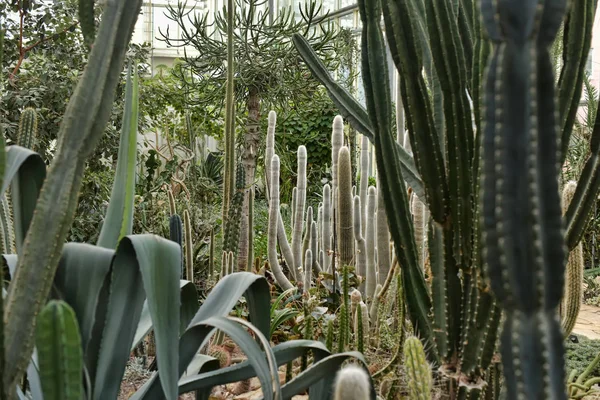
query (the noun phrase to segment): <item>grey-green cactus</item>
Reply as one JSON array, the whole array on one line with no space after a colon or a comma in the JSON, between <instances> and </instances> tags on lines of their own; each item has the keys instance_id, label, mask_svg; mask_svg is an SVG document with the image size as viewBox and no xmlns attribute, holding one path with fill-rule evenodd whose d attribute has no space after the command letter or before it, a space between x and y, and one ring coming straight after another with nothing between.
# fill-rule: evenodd
<instances>
[{"instance_id":1,"label":"grey-green cactus","mask_svg":"<svg viewBox=\"0 0 600 400\"><path fill-rule=\"evenodd\" d=\"M332 232L331 230L332 226L332 200L331 189L329 185L325 184L323 188L323 214L322 233L321 237L322 243L321 247L322 247L324 254L324 261L322 264L322 269L328 273L332 273L331 268L332 236L331 238Z\"/></svg>"},{"instance_id":2,"label":"grey-green cactus","mask_svg":"<svg viewBox=\"0 0 600 400\"><path fill-rule=\"evenodd\" d=\"M331 169L332 173L332 185L331 187L332 199L334 210L337 216L337 198L338 176L338 165L339 153L344 143L343 120L341 116L337 115L334 119L332 127L332 136L331 140L332 148L332 165Z\"/></svg>"},{"instance_id":3,"label":"grey-green cactus","mask_svg":"<svg viewBox=\"0 0 600 400\"><path fill-rule=\"evenodd\" d=\"M170 215L173 215L177 213L176 209L176 205L174 195L172 191L168 189L167 193L168 197L169 209Z\"/></svg>"},{"instance_id":4,"label":"grey-green cactus","mask_svg":"<svg viewBox=\"0 0 600 400\"><path fill-rule=\"evenodd\" d=\"M294 222L292 233L292 243L291 243L294 260L294 272L298 280L302 280L302 275L299 270L302 268L302 236L304 224L304 218L306 198L306 190L307 186L306 179L307 151L305 146L301 145L298 149L297 156L297 189Z\"/></svg>"},{"instance_id":5,"label":"grey-green cactus","mask_svg":"<svg viewBox=\"0 0 600 400\"><path fill-rule=\"evenodd\" d=\"M283 272L280 265L277 252L278 230L278 226L281 215L280 212L279 185L280 163L278 155L273 155L271 162L271 168L269 212L268 233L268 243L267 247L269 264L277 283L283 290L288 290L294 287Z\"/></svg>"},{"instance_id":6,"label":"grey-green cactus","mask_svg":"<svg viewBox=\"0 0 600 400\"><path fill-rule=\"evenodd\" d=\"M331 318L327 320L326 341L326 345L327 349L331 352L333 352L334 326L334 320L335 319Z\"/></svg>"},{"instance_id":7,"label":"grey-green cactus","mask_svg":"<svg viewBox=\"0 0 600 400\"><path fill-rule=\"evenodd\" d=\"M342 147L339 152L337 171L338 175L337 182L338 189L337 204L336 208L337 212L337 244L339 256L339 261L341 266L350 265L354 257L354 236L353 232L352 197L351 193L352 189L352 178L350 153L347 147Z\"/></svg>"},{"instance_id":8,"label":"grey-green cactus","mask_svg":"<svg viewBox=\"0 0 600 400\"><path fill-rule=\"evenodd\" d=\"M390 255L390 238L387 215L385 210L385 206L383 198L383 191L377 191L377 213L376 224L377 228L376 237L377 263L380 276L380 280L391 278L390 274L392 263L392 259ZM380 178L379 175L377 175L377 186L381 185L379 182Z\"/></svg>"},{"instance_id":9,"label":"grey-green cactus","mask_svg":"<svg viewBox=\"0 0 600 400\"><path fill-rule=\"evenodd\" d=\"M306 213L306 227L302 244L302 260L301 264L304 271L306 267L305 258L306 250L310 248L311 231L311 227L313 220L313 210L312 206L309 206ZM315 254L317 253L312 253Z\"/></svg>"},{"instance_id":10,"label":"grey-green cactus","mask_svg":"<svg viewBox=\"0 0 600 400\"><path fill-rule=\"evenodd\" d=\"M311 264L307 264L307 268L311 268L316 278L321 272L321 267L319 262L317 258L318 252L318 244L319 240L318 235L317 221L313 221L310 227L310 249L313 255L312 262Z\"/></svg>"},{"instance_id":11,"label":"grey-green cactus","mask_svg":"<svg viewBox=\"0 0 600 400\"><path fill-rule=\"evenodd\" d=\"M367 210L366 244L366 297L368 302L373 300L378 282L376 268L375 252L376 230L376 219L375 214L377 203L377 190L373 187L369 187L368 191Z\"/></svg>"},{"instance_id":12,"label":"grey-green cactus","mask_svg":"<svg viewBox=\"0 0 600 400\"><path fill-rule=\"evenodd\" d=\"M367 196L369 184L369 142L367 137L363 135L362 137L360 155L360 188L359 192L361 203L363 207L360 212L361 218L361 226L366 230L367 224L367 214L366 210L367 206ZM360 233L364 236L365 232Z\"/></svg>"},{"instance_id":13,"label":"grey-green cactus","mask_svg":"<svg viewBox=\"0 0 600 400\"><path fill-rule=\"evenodd\" d=\"M183 249L183 224L181 218L178 214L172 214L169 219L169 230L170 240L176 243ZM181 261L181 268L180 275L183 280L184 274L184 262L182 256Z\"/></svg>"},{"instance_id":14,"label":"grey-green cactus","mask_svg":"<svg viewBox=\"0 0 600 400\"><path fill-rule=\"evenodd\" d=\"M411 212L413 217L414 235L419 258L419 262L422 268L424 268L426 248L426 235L428 222L425 218L425 206L417 196L413 194L411 205Z\"/></svg>"},{"instance_id":15,"label":"grey-green cactus","mask_svg":"<svg viewBox=\"0 0 600 400\"><path fill-rule=\"evenodd\" d=\"M369 342L369 328L370 322L368 310L367 305L362 301L360 301L357 306L354 315L354 330L356 338L356 350L364 354L365 344Z\"/></svg>"},{"instance_id":16,"label":"grey-green cactus","mask_svg":"<svg viewBox=\"0 0 600 400\"><path fill-rule=\"evenodd\" d=\"M353 210L354 216L353 220L354 226L354 235L356 243L355 260L355 269L360 279L359 290L364 294L365 292L367 272L367 246L366 241L362 235L361 218L360 214L362 209L361 204L361 200L359 196L355 196L354 199Z\"/></svg>"},{"instance_id":17,"label":"grey-green cactus","mask_svg":"<svg viewBox=\"0 0 600 400\"><path fill-rule=\"evenodd\" d=\"M363 368L353 365L347 365L338 372L334 386L334 400L366 400L370 399L371 393L371 381L368 372Z\"/></svg>"},{"instance_id":18,"label":"grey-green cactus","mask_svg":"<svg viewBox=\"0 0 600 400\"><path fill-rule=\"evenodd\" d=\"M304 290L307 294L310 289L312 284L312 270L311 266L313 262L313 257L311 249L307 249L305 253L305 257L304 284Z\"/></svg>"}]
</instances>

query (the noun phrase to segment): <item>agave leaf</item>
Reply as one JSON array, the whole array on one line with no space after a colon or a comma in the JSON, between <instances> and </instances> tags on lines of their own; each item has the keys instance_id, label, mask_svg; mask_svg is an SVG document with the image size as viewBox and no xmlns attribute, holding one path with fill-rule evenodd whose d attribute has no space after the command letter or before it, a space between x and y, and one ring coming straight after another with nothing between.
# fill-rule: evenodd
<instances>
[{"instance_id":1,"label":"agave leaf","mask_svg":"<svg viewBox=\"0 0 600 400\"><path fill-rule=\"evenodd\" d=\"M181 305L180 310L180 334L183 334L188 325L198 310L198 297L194 282L184 280L180 280ZM140 344L143 339L152 329L152 319L149 310L147 300L145 300L140 319L131 348L132 351Z\"/></svg>"},{"instance_id":2,"label":"agave leaf","mask_svg":"<svg viewBox=\"0 0 600 400\"><path fill-rule=\"evenodd\" d=\"M189 365L186 371L185 375L187 376L198 375L196 374L212 371L219 369L219 361L215 358L207 355L201 354L197 354Z\"/></svg>"},{"instance_id":3,"label":"agave leaf","mask_svg":"<svg viewBox=\"0 0 600 400\"><path fill-rule=\"evenodd\" d=\"M12 182L11 195L13 206L15 236L16 251L20 254L23 241L32 218L39 194L46 175L46 169L45 164L40 155L28 149L18 146L8 146L6 149L6 162L3 175L1 194L2 196Z\"/></svg>"},{"instance_id":4,"label":"agave leaf","mask_svg":"<svg viewBox=\"0 0 600 400\"><path fill-rule=\"evenodd\" d=\"M265 336L269 334L270 322L269 314L265 312L270 307L270 293L267 281L261 276L245 272L230 274L220 280L210 293L194 317L188 329L180 338L179 347L179 374L182 375L190 364L210 331L205 334L197 331L204 329L201 324L206 320L215 316L226 316L240 299L240 297L245 296L251 322ZM136 393L135 399L161 399L161 393L156 374ZM199 328L191 329L195 326L200 326Z\"/></svg>"},{"instance_id":5,"label":"agave leaf","mask_svg":"<svg viewBox=\"0 0 600 400\"><path fill-rule=\"evenodd\" d=\"M83 361L81 342L75 313L71 307L63 301L52 300L42 310L38 318L36 330L36 344L38 353L43 396L44 400L80 400L83 393L82 379Z\"/></svg>"},{"instance_id":6,"label":"agave leaf","mask_svg":"<svg viewBox=\"0 0 600 400\"><path fill-rule=\"evenodd\" d=\"M117 161L116 174L106 215L99 237L97 246L115 249L121 238L132 233L135 187L137 151L138 115L139 106L138 91L138 76L134 67L132 80L132 68L131 63L128 68L127 80L125 90L125 102L122 127Z\"/></svg>"}]
</instances>

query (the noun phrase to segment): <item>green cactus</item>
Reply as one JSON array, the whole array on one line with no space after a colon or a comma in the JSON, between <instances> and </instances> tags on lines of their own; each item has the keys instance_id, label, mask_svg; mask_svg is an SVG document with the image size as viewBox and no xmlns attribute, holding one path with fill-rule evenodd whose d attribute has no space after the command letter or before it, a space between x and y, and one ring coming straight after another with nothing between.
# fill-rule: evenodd
<instances>
[{"instance_id":1,"label":"green cactus","mask_svg":"<svg viewBox=\"0 0 600 400\"><path fill-rule=\"evenodd\" d=\"M344 265L342 269L342 304L340 308L340 316L338 324L339 331L338 334L338 352L343 352L349 343L350 335L349 328L350 330L351 308L349 296L349 278L348 280L349 269L348 265Z\"/></svg>"},{"instance_id":2,"label":"green cactus","mask_svg":"<svg viewBox=\"0 0 600 400\"><path fill-rule=\"evenodd\" d=\"M409 390L411 399L418 400L424 400L431 399L432 379L430 366L427 362L421 341L416 337L411 337L406 339L404 346L404 366L406 371Z\"/></svg>"},{"instance_id":3,"label":"green cactus","mask_svg":"<svg viewBox=\"0 0 600 400\"><path fill-rule=\"evenodd\" d=\"M249 189L248 200L248 207L249 211L248 216L248 250L247 261L246 265L251 266L254 260L254 248L253 244L254 240L254 204L255 190L254 185Z\"/></svg>"},{"instance_id":4,"label":"green cactus","mask_svg":"<svg viewBox=\"0 0 600 400\"><path fill-rule=\"evenodd\" d=\"M367 224L367 199L369 183L369 170L369 163L370 159L369 154L369 142L367 137L363 135L361 140L360 157L360 174L359 193L361 204L364 207L360 210L361 220L361 227L366 230ZM361 232L362 237L366 235L366 232Z\"/></svg>"},{"instance_id":5,"label":"green cactus","mask_svg":"<svg viewBox=\"0 0 600 400\"><path fill-rule=\"evenodd\" d=\"M337 171L337 185L338 190L337 201L337 216L336 220L337 226L337 241L340 265L350 265L354 257L354 243L352 205L353 202L351 193L352 188L351 162L349 149L346 147L342 147L339 153Z\"/></svg>"},{"instance_id":6,"label":"green cactus","mask_svg":"<svg viewBox=\"0 0 600 400\"><path fill-rule=\"evenodd\" d=\"M333 352L333 348L334 328L334 320L335 319L331 318L327 320L326 341L326 345L327 349L331 352Z\"/></svg>"},{"instance_id":7,"label":"green cactus","mask_svg":"<svg viewBox=\"0 0 600 400\"><path fill-rule=\"evenodd\" d=\"M338 180L339 182L338 173L338 162L340 149L342 148L344 142L343 123L343 118L338 114L334 119L332 126L332 136L331 140L332 148L332 167L331 171L332 181L331 189L333 210L332 219L335 214L337 219L337 208L338 204L337 200Z\"/></svg>"},{"instance_id":8,"label":"green cactus","mask_svg":"<svg viewBox=\"0 0 600 400\"><path fill-rule=\"evenodd\" d=\"M313 219L313 209L310 205L307 210L306 217L306 227L304 236L302 244L302 261L301 263L302 267L303 272L308 268L306 264L305 259L306 250L310 248L311 230Z\"/></svg>"},{"instance_id":9,"label":"green cactus","mask_svg":"<svg viewBox=\"0 0 600 400\"><path fill-rule=\"evenodd\" d=\"M176 243L183 249L183 226L181 218L178 214L172 214L169 219L169 224L170 240ZM184 274L184 262L182 256L181 261L181 268L180 275L183 280Z\"/></svg>"},{"instance_id":10,"label":"green cactus","mask_svg":"<svg viewBox=\"0 0 600 400\"><path fill-rule=\"evenodd\" d=\"M311 287L312 279L312 268L311 266L313 262L313 257L311 249L307 249L305 253L305 259L304 282L304 289L305 293L308 293Z\"/></svg>"},{"instance_id":11,"label":"green cactus","mask_svg":"<svg viewBox=\"0 0 600 400\"><path fill-rule=\"evenodd\" d=\"M381 284L377 284L374 295L372 301L370 305L369 314L370 319L373 323L372 329L376 332L379 326L379 321L378 317L381 295L383 292L383 287Z\"/></svg>"},{"instance_id":12,"label":"green cactus","mask_svg":"<svg viewBox=\"0 0 600 400\"><path fill-rule=\"evenodd\" d=\"M357 306L354 319L354 330L356 337L356 348L358 352L364 353L365 343L368 343L370 324L368 311L367 306L362 300Z\"/></svg>"},{"instance_id":13,"label":"green cactus","mask_svg":"<svg viewBox=\"0 0 600 400\"><path fill-rule=\"evenodd\" d=\"M80 400L84 394L83 387L83 354L78 324L74 311L68 304L62 301L53 300L46 305L38 316L38 325L36 329L36 346L38 354L39 371L44 399L51 400Z\"/></svg>"},{"instance_id":14,"label":"green cactus","mask_svg":"<svg viewBox=\"0 0 600 400\"><path fill-rule=\"evenodd\" d=\"M363 368L353 365L349 365L342 368L337 374L334 386L334 400L366 400L371 398L371 380L367 371Z\"/></svg>"},{"instance_id":15,"label":"green cactus","mask_svg":"<svg viewBox=\"0 0 600 400\"><path fill-rule=\"evenodd\" d=\"M332 273L331 267L332 237L331 239L332 219L332 204L331 189L328 183L323 186L323 219L321 239L322 243L321 247L324 253L324 261L322 265L323 270L330 274Z\"/></svg>"},{"instance_id":16,"label":"green cactus","mask_svg":"<svg viewBox=\"0 0 600 400\"><path fill-rule=\"evenodd\" d=\"M229 218L229 210L234 194L234 186L236 181L235 160L235 85L234 73L235 71L234 46L234 30L235 0L227 0L227 71L226 88L225 111L225 124L224 141L225 145L224 158L222 220L225 221ZM226 224L223 227L223 237L225 237L225 232Z\"/></svg>"},{"instance_id":17,"label":"green cactus","mask_svg":"<svg viewBox=\"0 0 600 400\"><path fill-rule=\"evenodd\" d=\"M172 191L170 190L167 191L169 205L169 209L170 215L173 215L177 213L176 209L176 205L174 196Z\"/></svg>"},{"instance_id":18,"label":"green cactus","mask_svg":"<svg viewBox=\"0 0 600 400\"><path fill-rule=\"evenodd\" d=\"M12 254L16 253L15 245L14 228L10 198L9 192L5 192L5 194L0 197L0 221L2 237L2 250L3 254Z\"/></svg>"},{"instance_id":19,"label":"green cactus","mask_svg":"<svg viewBox=\"0 0 600 400\"><path fill-rule=\"evenodd\" d=\"M376 239L377 261L380 281L384 279L388 280L392 278L392 274L390 273L392 265L392 259L390 255L390 238L387 215L383 198L383 191L377 191L377 200L376 227L377 225ZM380 178L377 174L376 181L377 187L380 186L379 182Z\"/></svg>"},{"instance_id":20,"label":"green cactus","mask_svg":"<svg viewBox=\"0 0 600 400\"><path fill-rule=\"evenodd\" d=\"M184 212L184 223L185 245L185 261L186 275L186 279L194 283L194 277L193 254L193 246L191 226L189 211L186 209Z\"/></svg>"},{"instance_id":21,"label":"green cactus","mask_svg":"<svg viewBox=\"0 0 600 400\"><path fill-rule=\"evenodd\" d=\"M569 253L565 271L565 289L561 303L559 307L561 319L561 323L564 336L568 337L574 328L581 306L583 299L583 274L584 268L583 245L580 241ZM564 187L562 195L562 204L563 214L566 212L574 196L577 185L575 181L568 181Z\"/></svg>"},{"instance_id":22,"label":"green cactus","mask_svg":"<svg viewBox=\"0 0 600 400\"><path fill-rule=\"evenodd\" d=\"M243 169L243 165L240 162L237 166L236 179L236 191L232 198L228 213L227 220L225 221L224 250L233 252L235 257L237 254L239 243L240 228L242 207L244 197L245 177Z\"/></svg>"},{"instance_id":23,"label":"green cactus","mask_svg":"<svg viewBox=\"0 0 600 400\"><path fill-rule=\"evenodd\" d=\"M17 145L23 147L28 148L35 151L37 147L38 120L36 111L32 108L26 108L22 113L20 117L19 126L17 137Z\"/></svg>"},{"instance_id":24,"label":"green cactus","mask_svg":"<svg viewBox=\"0 0 600 400\"><path fill-rule=\"evenodd\" d=\"M214 272L214 261L215 241L215 237L214 228L211 228L210 240L209 249L209 255L208 276L210 280L213 276Z\"/></svg>"}]
</instances>

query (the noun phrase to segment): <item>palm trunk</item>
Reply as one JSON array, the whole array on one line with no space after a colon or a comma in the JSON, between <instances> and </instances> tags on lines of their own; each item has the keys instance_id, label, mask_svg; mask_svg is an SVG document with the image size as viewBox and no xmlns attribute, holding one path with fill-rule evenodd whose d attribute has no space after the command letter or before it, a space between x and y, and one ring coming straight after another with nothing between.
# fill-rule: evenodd
<instances>
[{"instance_id":1,"label":"palm trunk","mask_svg":"<svg viewBox=\"0 0 600 400\"><path fill-rule=\"evenodd\" d=\"M257 150L260 143L260 137L259 133L260 129L259 121L260 115L260 97L257 87L250 87L247 103L247 107L248 115L246 131L244 137L244 147L242 157L242 162L244 166L245 178L246 185L242 210L240 230L238 258L238 271L244 271L248 270L248 255L249 245L248 241L249 221L249 216L251 212L249 198L251 192L251 188L254 186Z\"/></svg>"}]
</instances>

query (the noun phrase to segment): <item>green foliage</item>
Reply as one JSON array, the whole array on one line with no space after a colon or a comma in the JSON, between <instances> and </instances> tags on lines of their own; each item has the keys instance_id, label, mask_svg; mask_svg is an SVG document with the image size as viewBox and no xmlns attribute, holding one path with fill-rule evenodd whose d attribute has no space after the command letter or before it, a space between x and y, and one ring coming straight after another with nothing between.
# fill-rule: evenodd
<instances>
[{"instance_id":1,"label":"green foliage","mask_svg":"<svg viewBox=\"0 0 600 400\"><path fill-rule=\"evenodd\" d=\"M568 375L574 370L579 373L583 372L600 352L600 340L591 340L581 336L577 336L578 342L574 342L567 340L565 345L566 351L565 355L567 375ZM596 377L600 377L600 365L597 365L595 369L591 372L591 376Z\"/></svg>"}]
</instances>

